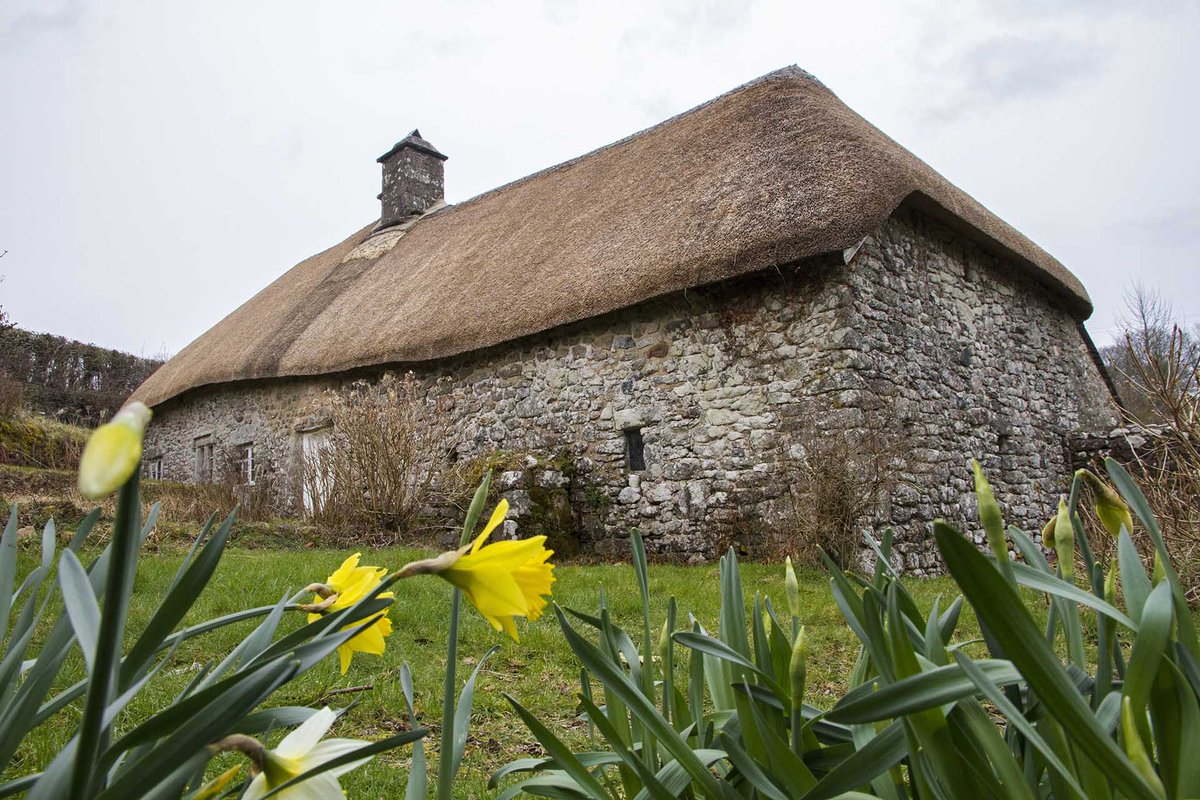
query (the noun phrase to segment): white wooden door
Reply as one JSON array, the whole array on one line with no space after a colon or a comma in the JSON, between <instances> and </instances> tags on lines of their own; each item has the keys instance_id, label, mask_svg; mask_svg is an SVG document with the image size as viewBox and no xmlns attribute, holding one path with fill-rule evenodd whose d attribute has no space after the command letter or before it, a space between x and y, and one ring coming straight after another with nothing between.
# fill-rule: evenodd
<instances>
[{"instance_id":1,"label":"white wooden door","mask_svg":"<svg viewBox=\"0 0 1200 800\"><path fill-rule=\"evenodd\" d=\"M310 516L320 511L327 499L331 481L329 460L326 456L330 432L326 429L302 432L302 456L304 461L302 471L303 501L305 513Z\"/></svg>"}]
</instances>

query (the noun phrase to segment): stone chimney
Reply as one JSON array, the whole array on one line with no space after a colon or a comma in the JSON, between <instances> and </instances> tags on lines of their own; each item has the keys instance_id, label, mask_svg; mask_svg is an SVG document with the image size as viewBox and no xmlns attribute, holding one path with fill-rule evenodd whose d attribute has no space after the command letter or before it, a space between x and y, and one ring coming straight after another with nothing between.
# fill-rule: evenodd
<instances>
[{"instance_id":1,"label":"stone chimney","mask_svg":"<svg viewBox=\"0 0 1200 800\"><path fill-rule=\"evenodd\" d=\"M376 160L382 165L381 219L377 229L383 229L397 224L414 215L422 213L444 198L444 161L448 158L422 137L416 129Z\"/></svg>"}]
</instances>

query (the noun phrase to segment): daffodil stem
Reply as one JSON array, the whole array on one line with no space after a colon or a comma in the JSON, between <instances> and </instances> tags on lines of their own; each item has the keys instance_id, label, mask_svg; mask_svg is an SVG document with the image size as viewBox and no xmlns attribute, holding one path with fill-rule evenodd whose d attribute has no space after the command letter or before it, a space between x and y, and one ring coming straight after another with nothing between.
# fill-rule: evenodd
<instances>
[{"instance_id":1,"label":"daffodil stem","mask_svg":"<svg viewBox=\"0 0 1200 800\"><path fill-rule=\"evenodd\" d=\"M263 770L265 750L264 745L256 739L242 734L232 734L209 745L209 750L214 754L231 751L239 751L248 757L252 763L251 774L256 775Z\"/></svg>"},{"instance_id":2,"label":"daffodil stem","mask_svg":"<svg viewBox=\"0 0 1200 800\"><path fill-rule=\"evenodd\" d=\"M104 712L110 702L119 678L121 647L125 617L135 573L141 523L140 511L139 470L135 469L119 492L111 542L109 546L104 605L100 620L93 667L89 680L83 717L79 725L78 743L68 796L69 800L82 800L104 781L94 770L97 756L108 739L108 731L103 722Z\"/></svg>"},{"instance_id":3,"label":"daffodil stem","mask_svg":"<svg viewBox=\"0 0 1200 800\"><path fill-rule=\"evenodd\" d=\"M455 729L456 670L457 658L458 629L461 601L461 591L456 587L452 593L444 687L437 791L438 800L451 800L454 777L453 772Z\"/></svg>"},{"instance_id":4,"label":"daffodil stem","mask_svg":"<svg viewBox=\"0 0 1200 800\"><path fill-rule=\"evenodd\" d=\"M461 591L455 587L452 594L444 685L437 793L438 800L451 800L454 777L454 764L456 677L458 630L461 602ZM460 549L470 542L487 497L491 476L490 469L485 474L480 486L476 490L466 516L459 543ZM401 569L402 573L414 565Z\"/></svg>"}]
</instances>

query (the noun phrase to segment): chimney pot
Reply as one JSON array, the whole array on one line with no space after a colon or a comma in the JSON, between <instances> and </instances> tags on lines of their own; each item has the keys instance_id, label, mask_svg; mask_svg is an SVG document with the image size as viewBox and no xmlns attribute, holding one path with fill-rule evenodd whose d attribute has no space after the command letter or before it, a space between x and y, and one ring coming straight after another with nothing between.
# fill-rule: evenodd
<instances>
[{"instance_id":1,"label":"chimney pot","mask_svg":"<svg viewBox=\"0 0 1200 800\"><path fill-rule=\"evenodd\" d=\"M381 217L377 230L395 225L410 217L424 212L438 202L444 200L444 162L448 158L421 136L419 130L415 129L376 160L382 165Z\"/></svg>"}]
</instances>

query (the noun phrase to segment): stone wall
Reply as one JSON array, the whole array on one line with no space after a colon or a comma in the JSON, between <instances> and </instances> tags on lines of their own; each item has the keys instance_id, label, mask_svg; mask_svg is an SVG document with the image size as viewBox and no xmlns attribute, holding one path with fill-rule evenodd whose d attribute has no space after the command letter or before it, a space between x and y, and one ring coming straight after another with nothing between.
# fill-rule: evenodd
<instances>
[{"instance_id":1,"label":"stone wall","mask_svg":"<svg viewBox=\"0 0 1200 800\"><path fill-rule=\"evenodd\" d=\"M1104 475L1103 461L1110 456L1127 468L1132 469L1144 459L1156 464L1165 447L1169 453L1171 428L1167 425L1152 424L1148 425L1127 425L1109 430L1105 429L1084 431L1072 436L1068 440L1072 469L1087 468Z\"/></svg>"},{"instance_id":2,"label":"stone wall","mask_svg":"<svg viewBox=\"0 0 1200 800\"><path fill-rule=\"evenodd\" d=\"M1110 429L1117 421L1117 410L1104 379L1073 319L1032 278L922 215L902 210L861 248L849 271L855 310L850 325L863 336L854 338L852 392L841 400L862 410L863 416L882 415L906 444L906 456L896 477L900 483L880 509L877 525L891 524L900 532L898 549L906 571L927 571L938 567L928 523L938 516L978 533L968 458L979 458L1005 511L1006 521L1032 533L1040 530L1070 480L1071 462L1066 440L1074 431Z\"/></svg>"},{"instance_id":3,"label":"stone wall","mask_svg":"<svg viewBox=\"0 0 1200 800\"><path fill-rule=\"evenodd\" d=\"M1012 521L1030 528L1048 512L1068 471L1063 437L1079 429L1111 427L1112 408L1107 391L1071 318L1029 279L925 218L902 210L862 246L847 267L840 258L816 260L647 302L631 308L453 359L411 366L430 389L430 400L450 408L461 437L456 454L459 462L498 451L558 454L572 462L568 492L583 546L602 555L623 554L629 527L639 527L651 552L680 558L710 557L718 545L762 529L764 515L806 441L867 428L884 431L900 448L894 465L900 484L886 496L874 524L896 526L901 565L913 572L937 568L928 539L929 522L939 516L962 521L973 515L966 459L981 456ZM150 431L149 457L161 457L167 479L192 479L195 437L206 434L225 446L251 441L282 475L297 463L300 431L319 412L324 391L370 372L323 379L293 379L229 385L194 391L161 407ZM644 470L629 469L626 432L637 430L644 443Z\"/></svg>"}]
</instances>

